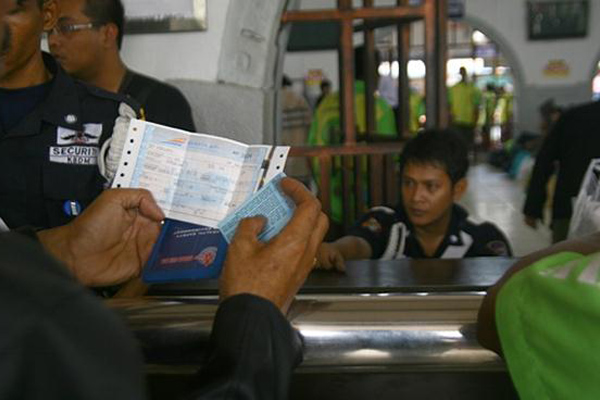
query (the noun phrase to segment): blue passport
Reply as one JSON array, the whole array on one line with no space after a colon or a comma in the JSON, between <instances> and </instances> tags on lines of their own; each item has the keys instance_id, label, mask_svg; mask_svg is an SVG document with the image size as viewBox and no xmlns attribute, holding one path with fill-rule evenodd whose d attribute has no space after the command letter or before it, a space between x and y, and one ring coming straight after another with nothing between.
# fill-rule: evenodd
<instances>
[{"instance_id":1,"label":"blue passport","mask_svg":"<svg viewBox=\"0 0 600 400\"><path fill-rule=\"evenodd\" d=\"M219 277L226 256L227 242L218 229L166 218L159 237L141 277L145 283L156 283L203 279L214 279Z\"/></svg>"},{"instance_id":2,"label":"blue passport","mask_svg":"<svg viewBox=\"0 0 600 400\"><path fill-rule=\"evenodd\" d=\"M140 120L131 120L122 150L116 145L109 155L120 161L112 185L116 188L133 187L148 189L167 217L142 276L144 281L150 283L218 278L224 262L228 243L216 227L230 214L236 214L228 220L228 232L233 235L241 218L259 213L269 218L268 233L274 235L285 222L286 215L274 208L273 202L281 202L280 196L270 197L263 193L261 199L247 204L261 186L266 186L284 169L289 147L265 145L250 145L215 136L188 132Z\"/></svg>"},{"instance_id":3,"label":"blue passport","mask_svg":"<svg viewBox=\"0 0 600 400\"><path fill-rule=\"evenodd\" d=\"M267 218L267 222L258 237L259 241L267 242L280 232L292 217L296 205L281 190L280 183L285 174L278 174L258 191L250 197L220 223L217 229L171 219L166 219L159 237L143 273L143 280L148 283L170 282L175 281L203 279L213 279L218 277L225 259L228 244L232 239L238 225L243 218L260 215Z\"/></svg>"}]
</instances>

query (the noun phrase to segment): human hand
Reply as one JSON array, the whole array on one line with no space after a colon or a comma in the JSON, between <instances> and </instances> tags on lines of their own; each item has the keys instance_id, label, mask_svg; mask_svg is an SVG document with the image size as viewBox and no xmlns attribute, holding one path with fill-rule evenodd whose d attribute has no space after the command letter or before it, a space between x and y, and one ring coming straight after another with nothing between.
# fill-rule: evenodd
<instances>
[{"instance_id":1,"label":"human hand","mask_svg":"<svg viewBox=\"0 0 600 400\"><path fill-rule=\"evenodd\" d=\"M272 302L285 314L294 297L313 267L317 250L328 228L328 219L321 211L320 202L299 182L290 178L284 178L281 183L282 189L296 204L296 209L292 218L280 234L267 243L260 242L257 238L265 223L263 216L244 219L239 225L228 250L223 272L220 279L220 295L222 300L237 294L247 293L262 297Z\"/></svg>"},{"instance_id":2,"label":"human hand","mask_svg":"<svg viewBox=\"0 0 600 400\"><path fill-rule=\"evenodd\" d=\"M138 275L141 268L147 260L160 231L160 223L164 215L148 191L141 189L113 189L104 192L77 218L65 226L38 232L40 241L52 255L65 263L80 282L87 286L104 286L120 283Z\"/></svg>"},{"instance_id":3,"label":"human hand","mask_svg":"<svg viewBox=\"0 0 600 400\"><path fill-rule=\"evenodd\" d=\"M525 215L524 218L524 223L528 226L534 229L537 229L538 219L538 218L530 216Z\"/></svg>"},{"instance_id":4,"label":"human hand","mask_svg":"<svg viewBox=\"0 0 600 400\"><path fill-rule=\"evenodd\" d=\"M339 271L345 271L345 263L344 258L341 252L334 244L330 243L322 243L317 252L317 262L314 269L323 269L328 270L335 269Z\"/></svg>"}]
</instances>

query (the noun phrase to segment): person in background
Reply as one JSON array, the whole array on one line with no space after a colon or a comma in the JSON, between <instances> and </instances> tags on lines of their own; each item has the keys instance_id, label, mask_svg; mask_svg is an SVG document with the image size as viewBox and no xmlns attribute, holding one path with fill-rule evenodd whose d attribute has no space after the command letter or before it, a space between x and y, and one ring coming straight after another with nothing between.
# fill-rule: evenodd
<instances>
[{"instance_id":1,"label":"person in background","mask_svg":"<svg viewBox=\"0 0 600 400\"><path fill-rule=\"evenodd\" d=\"M292 90L292 83L290 79L284 75L282 80L281 99L282 121L282 127L280 139L281 144L291 146L306 146L308 138L308 131L311 121L311 111L306 99ZM290 158L286 164L285 171L288 176L295 178L299 180L308 186L312 178L309 164L307 159L303 158Z\"/></svg>"},{"instance_id":2,"label":"person in background","mask_svg":"<svg viewBox=\"0 0 600 400\"><path fill-rule=\"evenodd\" d=\"M491 130L494 123L494 114L497 104L497 97L496 88L493 83L487 83L486 88L482 95L482 109L479 115L479 120L478 124L481 126L482 146L484 151L490 150L491 144Z\"/></svg>"},{"instance_id":3,"label":"person in background","mask_svg":"<svg viewBox=\"0 0 600 400\"><path fill-rule=\"evenodd\" d=\"M40 42L43 32L54 28L58 17L56 0L21 0L14 3L6 20L3 59L4 68L0 72L0 218L11 228L28 225L40 228L63 225L74 218L101 193L107 183L99 171L100 149L112 137L119 111L129 100L124 96L107 92L75 80L65 73L50 54L41 52Z\"/></svg>"},{"instance_id":4,"label":"person in background","mask_svg":"<svg viewBox=\"0 0 600 400\"><path fill-rule=\"evenodd\" d=\"M425 105L424 98L415 89L411 88L409 90L409 113L408 132L412 137L418 132L421 127L421 119L425 114ZM398 78L393 78L390 74L379 76L378 93L393 109L396 116L399 114L399 93ZM401 132L400 119L396 117L397 127L397 131Z\"/></svg>"},{"instance_id":5,"label":"person in background","mask_svg":"<svg viewBox=\"0 0 600 400\"><path fill-rule=\"evenodd\" d=\"M504 277L489 290L480 308L478 320L478 338L481 344L503 356L520 399L525 400L552 399L596 399L600 390L600 384L597 378L598 356L600 349L597 345L598 330L595 322L600 319L600 296L598 271L600 263L600 233L579 239L566 241L524 257L508 270Z\"/></svg>"},{"instance_id":6,"label":"person in background","mask_svg":"<svg viewBox=\"0 0 600 400\"><path fill-rule=\"evenodd\" d=\"M343 144L344 140L340 119L340 97L339 92L334 92L324 98L319 106L315 111L309 132L308 144L312 146L331 146ZM354 110L356 129L359 140L364 139L367 132L366 107L366 92L364 64L364 48L360 47L355 49L355 57ZM375 112L376 132L369 132L375 137L391 140L398 137L394 113L391 107L383 98L375 96ZM331 220L334 230L339 230L344 222L342 195L342 168L340 159L336 158L333 168L331 182ZM315 181L319 181L318 166L314 165ZM360 167L366 177L362 182L367 182L366 165ZM352 194L347 197L350 202L354 202L354 195Z\"/></svg>"},{"instance_id":7,"label":"person in background","mask_svg":"<svg viewBox=\"0 0 600 400\"><path fill-rule=\"evenodd\" d=\"M315 108L319 108L318 107L324 98L328 96L331 92L331 82L327 79L323 79L323 80L320 85L320 88L321 92L319 96L315 105Z\"/></svg>"},{"instance_id":8,"label":"person in background","mask_svg":"<svg viewBox=\"0 0 600 400\"><path fill-rule=\"evenodd\" d=\"M497 103L495 119L497 123L501 128L502 142L512 138L513 103L513 99L514 97L512 92L507 90L505 86L498 87Z\"/></svg>"},{"instance_id":9,"label":"person in background","mask_svg":"<svg viewBox=\"0 0 600 400\"><path fill-rule=\"evenodd\" d=\"M57 0L59 7L59 18L55 28L49 31L48 42L51 52L66 71L73 76L85 82L111 92L130 96L142 106L146 120L193 132L195 128L189 103L178 89L165 83L130 70L121 59L120 52L124 31L124 8L121 0Z\"/></svg>"},{"instance_id":10,"label":"person in background","mask_svg":"<svg viewBox=\"0 0 600 400\"><path fill-rule=\"evenodd\" d=\"M417 134L424 124L422 121L425 116L426 110L426 106L424 97L416 90L411 88L409 96L409 132L412 137Z\"/></svg>"},{"instance_id":11,"label":"person in background","mask_svg":"<svg viewBox=\"0 0 600 400\"><path fill-rule=\"evenodd\" d=\"M460 82L451 87L448 91L448 96L450 119L450 125L454 131L459 132L469 147L470 150L474 149L475 130L478 120L479 109L481 101L481 93L474 83L470 82L469 76L465 67L461 67L459 71L461 76Z\"/></svg>"},{"instance_id":12,"label":"person in background","mask_svg":"<svg viewBox=\"0 0 600 400\"><path fill-rule=\"evenodd\" d=\"M591 102L571 109L563 113L545 138L537 155L528 188L523 211L525 223L532 228L537 228L538 221L544 218L543 212L547 197L548 181L558 167L557 177L552 204L552 219L551 226L553 244L566 239L572 213L572 199L577 196L585 173L591 160L600 157L600 135L597 130L600 125L600 102Z\"/></svg>"},{"instance_id":13,"label":"person in background","mask_svg":"<svg viewBox=\"0 0 600 400\"><path fill-rule=\"evenodd\" d=\"M408 142L401 156L401 189L402 203L394 208L380 206L374 207L356 223L347 235L331 243L322 243L317 256L317 266L326 269L335 268L343 271L345 260L362 259L433 258L455 258L489 256L511 256L511 248L505 236L494 224L487 222L479 224L469 219L467 211L456 203L467 190L468 151L461 138L452 131L432 131L421 132Z\"/></svg>"},{"instance_id":14,"label":"person in background","mask_svg":"<svg viewBox=\"0 0 600 400\"><path fill-rule=\"evenodd\" d=\"M539 109L540 117L541 117L540 126L541 135L542 139L546 137L550 132L560 117L563 110L559 106L555 104L554 99L548 99L540 105Z\"/></svg>"}]
</instances>

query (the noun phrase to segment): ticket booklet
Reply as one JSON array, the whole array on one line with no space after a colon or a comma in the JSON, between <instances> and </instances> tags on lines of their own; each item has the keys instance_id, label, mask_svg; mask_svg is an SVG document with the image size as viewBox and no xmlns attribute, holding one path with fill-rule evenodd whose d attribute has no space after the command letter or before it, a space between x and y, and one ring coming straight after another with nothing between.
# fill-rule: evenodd
<instances>
[{"instance_id":1,"label":"ticket booklet","mask_svg":"<svg viewBox=\"0 0 600 400\"><path fill-rule=\"evenodd\" d=\"M193 133L140 120L132 120L117 172L112 187L144 188L150 191L166 216L160 235L142 275L144 281L149 283L216 278L220 273L228 244L241 218L254 215L265 215L269 221L261 234L261 240L268 240L281 230L293 214L293 204L281 191L279 187L289 148L284 146L248 145L229 139L203 134ZM227 239L219 229L220 223L227 234Z\"/></svg>"}]
</instances>

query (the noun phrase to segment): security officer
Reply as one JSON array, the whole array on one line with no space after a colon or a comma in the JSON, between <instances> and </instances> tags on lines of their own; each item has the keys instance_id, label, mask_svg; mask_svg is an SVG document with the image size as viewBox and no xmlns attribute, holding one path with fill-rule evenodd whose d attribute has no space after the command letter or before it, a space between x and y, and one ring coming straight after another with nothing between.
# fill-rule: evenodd
<instances>
[{"instance_id":1,"label":"security officer","mask_svg":"<svg viewBox=\"0 0 600 400\"><path fill-rule=\"evenodd\" d=\"M98 161L101 146L112 134L115 121L119 113L119 107L125 98L74 80L67 75L50 55L42 52L39 43L43 31L55 27L57 12L55 0L24 0L17 3L6 19L9 36L9 47L4 56L5 68L0 74L0 218L11 228L26 225L38 227L52 227L66 223L81 212L108 184L99 172Z\"/></svg>"}]
</instances>

